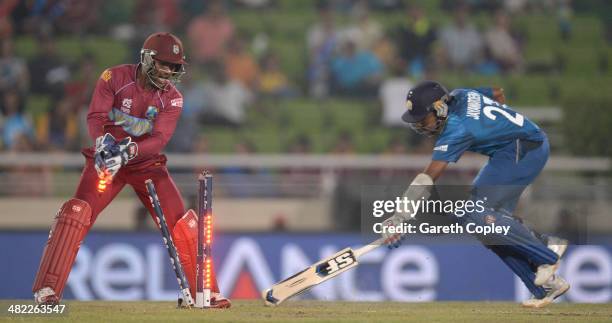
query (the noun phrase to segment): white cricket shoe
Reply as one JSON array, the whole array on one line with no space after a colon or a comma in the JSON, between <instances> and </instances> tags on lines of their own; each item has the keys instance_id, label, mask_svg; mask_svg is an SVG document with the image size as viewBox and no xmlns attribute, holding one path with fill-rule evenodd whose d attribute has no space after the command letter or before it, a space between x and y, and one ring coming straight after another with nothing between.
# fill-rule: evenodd
<instances>
[{"instance_id":1,"label":"white cricket shoe","mask_svg":"<svg viewBox=\"0 0 612 323\"><path fill-rule=\"evenodd\" d=\"M547 264L541 265L537 268L536 275L534 281L535 285L539 286L543 285L553 277L560 264L560 261L558 261L554 264L550 265Z\"/></svg>"},{"instance_id":2,"label":"white cricket shoe","mask_svg":"<svg viewBox=\"0 0 612 323\"><path fill-rule=\"evenodd\" d=\"M558 268L560 263L561 258L567 250L568 245L568 241L564 239L552 236L547 239L547 247L558 255L559 260L555 264L551 265L546 264L542 265L537 268L536 276L534 282L537 286L541 286L547 282L554 274Z\"/></svg>"},{"instance_id":3,"label":"white cricket shoe","mask_svg":"<svg viewBox=\"0 0 612 323\"><path fill-rule=\"evenodd\" d=\"M547 240L547 247L558 255L559 258L562 258L568 247L568 240L557 237L551 236L549 236Z\"/></svg>"},{"instance_id":4,"label":"white cricket shoe","mask_svg":"<svg viewBox=\"0 0 612 323\"><path fill-rule=\"evenodd\" d=\"M570 286L563 278L558 275L554 275L547 283L542 286L547 292L544 298L540 299L533 297L525 301L521 304L525 307L534 308L541 308L546 306L552 303L556 299L561 296L569 290Z\"/></svg>"},{"instance_id":5,"label":"white cricket shoe","mask_svg":"<svg viewBox=\"0 0 612 323\"><path fill-rule=\"evenodd\" d=\"M55 305L59 304L59 297L58 297L53 289L49 287L45 287L35 292L34 296L34 300L37 305Z\"/></svg>"}]
</instances>

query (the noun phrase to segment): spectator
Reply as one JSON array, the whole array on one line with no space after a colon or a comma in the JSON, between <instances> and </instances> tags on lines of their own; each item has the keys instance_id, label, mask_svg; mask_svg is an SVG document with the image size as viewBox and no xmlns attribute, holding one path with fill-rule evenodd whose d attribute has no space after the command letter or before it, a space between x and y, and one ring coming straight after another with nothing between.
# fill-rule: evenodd
<instances>
[{"instance_id":1,"label":"spectator","mask_svg":"<svg viewBox=\"0 0 612 323\"><path fill-rule=\"evenodd\" d=\"M307 44L309 56L309 67L308 71L309 91L312 96L318 98L326 97L329 93L330 85L330 76L329 65L335 52L338 41L338 33L336 30L333 13L325 2L321 2L317 5L318 13L318 21L314 25L310 27L307 33Z\"/></svg>"},{"instance_id":2,"label":"spectator","mask_svg":"<svg viewBox=\"0 0 612 323\"><path fill-rule=\"evenodd\" d=\"M332 65L332 71L335 83L335 88L339 94L375 95L382 76L383 67L377 57L370 51L358 51L355 44L350 41L348 41L343 44L340 55L333 60Z\"/></svg>"},{"instance_id":3,"label":"spectator","mask_svg":"<svg viewBox=\"0 0 612 323\"><path fill-rule=\"evenodd\" d=\"M505 71L517 71L522 67L523 60L519 45L516 39L511 35L509 17L502 11L498 11L495 16L495 25L485 33L485 39L487 48L493 60Z\"/></svg>"},{"instance_id":4,"label":"spectator","mask_svg":"<svg viewBox=\"0 0 612 323\"><path fill-rule=\"evenodd\" d=\"M79 61L72 79L65 84L63 97L56 99L49 114L48 123L49 134L48 138L52 147L64 150L78 150L80 146L80 140L85 140L89 138L87 131L86 120L87 108L96 82L99 75L96 70L95 59L91 53L85 53Z\"/></svg>"},{"instance_id":5,"label":"spectator","mask_svg":"<svg viewBox=\"0 0 612 323\"><path fill-rule=\"evenodd\" d=\"M16 89L21 96L25 96L29 86L29 75L26 63L23 59L14 55L13 48L13 43L11 39L4 39L1 44L0 69L0 94L6 91L10 88Z\"/></svg>"},{"instance_id":6,"label":"spectator","mask_svg":"<svg viewBox=\"0 0 612 323\"><path fill-rule=\"evenodd\" d=\"M572 33L573 28L572 23L573 10L572 9L571 0L560 0L556 2L557 8L557 16L560 35L562 39L566 42L570 40ZM609 11L606 15L610 15Z\"/></svg>"},{"instance_id":7,"label":"spectator","mask_svg":"<svg viewBox=\"0 0 612 323\"><path fill-rule=\"evenodd\" d=\"M56 24L58 32L73 34L88 34L93 30L97 22L102 1L98 0L90 0L86 1L78 0L67 0L64 5L64 11L59 19L57 19Z\"/></svg>"},{"instance_id":8,"label":"spectator","mask_svg":"<svg viewBox=\"0 0 612 323\"><path fill-rule=\"evenodd\" d=\"M222 64L212 64L210 70L211 76L211 80L205 83L203 89L206 93L208 99L204 108L204 119L205 123L224 125L238 126L244 123L246 113L245 112L246 106L252 101L253 97L250 91L239 82L234 80L229 79Z\"/></svg>"},{"instance_id":9,"label":"spectator","mask_svg":"<svg viewBox=\"0 0 612 323\"><path fill-rule=\"evenodd\" d=\"M168 15L172 12L178 12L178 8L171 9L167 12L163 2L159 2L147 0L138 0L133 4L132 15L130 20L133 24L125 30L120 30L126 28L119 25L115 32L118 37L129 39L130 52L135 59L140 59L140 51L142 48L142 39L155 32L162 30L172 30L170 25L173 20L168 20ZM168 0L167 2L170 6L174 5L174 0Z\"/></svg>"},{"instance_id":10,"label":"spectator","mask_svg":"<svg viewBox=\"0 0 612 323\"><path fill-rule=\"evenodd\" d=\"M382 64L389 70L394 68L398 59L397 56L397 51L396 47L389 36L383 34L377 41L374 45L372 50L375 55Z\"/></svg>"},{"instance_id":11,"label":"spectator","mask_svg":"<svg viewBox=\"0 0 612 323\"><path fill-rule=\"evenodd\" d=\"M49 116L49 136L48 136L50 148L61 150L70 150L77 147L78 121L76 115L72 109L72 104L69 97L66 97L54 103Z\"/></svg>"},{"instance_id":12,"label":"spectator","mask_svg":"<svg viewBox=\"0 0 612 323\"><path fill-rule=\"evenodd\" d=\"M198 72L194 69L192 73L187 73L182 79L182 81L179 85L184 98L182 110L175 133L169 142L167 148L171 152L183 152L181 153L191 152L194 147L194 139L197 135L198 124L208 100L206 91L205 90L206 86L204 81L199 79L194 78L193 74Z\"/></svg>"},{"instance_id":13,"label":"spectator","mask_svg":"<svg viewBox=\"0 0 612 323\"><path fill-rule=\"evenodd\" d=\"M395 40L399 48L400 64L406 72L408 70L413 77L418 78L425 73L426 65L428 64L427 60L431 55L432 46L436 38L436 32L435 27L427 16L422 8L416 5L412 5L407 12L407 23L403 26L395 33Z\"/></svg>"},{"instance_id":14,"label":"spectator","mask_svg":"<svg viewBox=\"0 0 612 323\"><path fill-rule=\"evenodd\" d=\"M20 135L25 135L30 141L33 137L33 130L30 122L20 111L22 111L20 98L16 91L9 91L5 92L2 99L2 110L4 113L4 124L2 134L3 146L7 149L11 150L16 147L17 141Z\"/></svg>"},{"instance_id":15,"label":"spectator","mask_svg":"<svg viewBox=\"0 0 612 323\"><path fill-rule=\"evenodd\" d=\"M348 131L344 131L339 134L335 145L332 149L331 154L340 154L344 155L349 154L355 154L355 150L353 141L353 137Z\"/></svg>"},{"instance_id":16,"label":"spectator","mask_svg":"<svg viewBox=\"0 0 612 323\"><path fill-rule=\"evenodd\" d=\"M56 52L54 40L47 36L42 36L38 42L38 53L30 60L29 65L30 74L34 76L31 80L31 90L33 94L48 95L57 98L62 96L65 82L70 79L70 72L69 68Z\"/></svg>"},{"instance_id":17,"label":"spectator","mask_svg":"<svg viewBox=\"0 0 612 323\"><path fill-rule=\"evenodd\" d=\"M0 39L9 39L13 34L13 23L10 16L19 2L18 0L5 0L0 3Z\"/></svg>"},{"instance_id":18,"label":"spectator","mask_svg":"<svg viewBox=\"0 0 612 323\"><path fill-rule=\"evenodd\" d=\"M480 34L472 24L468 22L469 8L465 5L461 5L455 10L452 24L446 27L441 31L439 36L441 43L441 50L439 58L442 66L453 69L464 70L469 70L479 64L482 57L483 41Z\"/></svg>"},{"instance_id":19,"label":"spectator","mask_svg":"<svg viewBox=\"0 0 612 323\"><path fill-rule=\"evenodd\" d=\"M64 14L67 8L66 7L65 1L53 0L47 1L22 1L23 5L18 5L15 9L18 13L27 15L26 16L22 23L22 27L24 31L34 34L44 34L48 35L53 32L56 23Z\"/></svg>"},{"instance_id":20,"label":"spectator","mask_svg":"<svg viewBox=\"0 0 612 323\"><path fill-rule=\"evenodd\" d=\"M292 154L308 154L312 152L312 144L307 135L301 134L294 140L288 148L288 152Z\"/></svg>"},{"instance_id":21,"label":"spectator","mask_svg":"<svg viewBox=\"0 0 612 323\"><path fill-rule=\"evenodd\" d=\"M380 24L370 18L367 3L361 2L354 6L353 16L355 17L355 23L349 26L342 31L342 36L343 40L349 40L354 42L359 50L373 50L374 46L382 36L382 28Z\"/></svg>"},{"instance_id":22,"label":"spectator","mask_svg":"<svg viewBox=\"0 0 612 323\"><path fill-rule=\"evenodd\" d=\"M395 135L397 136L392 137L389 142L384 152L384 154L391 155L404 155L408 152L407 148L407 144L405 138L401 136Z\"/></svg>"},{"instance_id":23,"label":"spectator","mask_svg":"<svg viewBox=\"0 0 612 323\"><path fill-rule=\"evenodd\" d=\"M311 193L312 187L313 179L318 179L320 175L320 171L318 168L290 165L292 166L282 169L281 183L282 193L288 196L307 196ZM303 155L312 153L312 143L309 137L305 134L300 134L290 142L286 150L290 154Z\"/></svg>"},{"instance_id":24,"label":"spectator","mask_svg":"<svg viewBox=\"0 0 612 323\"><path fill-rule=\"evenodd\" d=\"M236 36L230 40L225 58L225 63L226 73L230 79L241 82L246 87L253 89L255 88L259 72L257 64L253 57L245 48L245 42L243 38L239 36Z\"/></svg>"},{"instance_id":25,"label":"spectator","mask_svg":"<svg viewBox=\"0 0 612 323\"><path fill-rule=\"evenodd\" d=\"M233 36L234 32L234 25L230 18L225 14L222 2L217 0L210 2L207 9L204 14L196 17L190 22L187 28L188 39L192 50L190 57L194 63L207 63L221 58L225 50L226 44Z\"/></svg>"},{"instance_id":26,"label":"spectator","mask_svg":"<svg viewBox=\"0 0 612 323\"><path fill-rule=\"evenodd\" d=\"M275 53L271 53L271 52L262 57L261 64L261 71L259 79L259 91L264 95L275 97L288 97L294 95L295 91L290 85L287 77L281 69L278 57Z\"/></svg>"},{"instance_id":27,"label":"spectator","mask_svg":"<svg viewBox=\"0 0 612 323\"><path fill-rule=\"evenodd\" d=\"M75 75L66 85L64 91L64 98L68 105L70 125L74 122L77 124L77 129L68 131L68 135L70 143L68 148L73 149L79 149L80 143L85 145L89 144L90 137L88 133L86 120L87 110L95 84L99 75L95 63L95 57L90 53L85 53L80 59Z\"/></svg>"},{"instance_id":28,"label":"spectator","mask_svg":"<svg viewBox=\"0 0 612 323\"><path fill-rule=\"evenodd\" d=\"M504 0L503 3L503 7L505 11L511 14L521 14L525 11L528 4L529 0Z\"/></svg>"},{"instance_id":29,"label":"spectator","mask_svg":"<svg viewBox=\"0 0 612 323\"><path fill-rule=\"evenodd\" d=\"M256 196L262 193L260 185L265 182L263 182L256 180L263 171L261 170L248 167L231 166L221 168L221 172L226 181L226 192L233 197L249 197ZM247 139L244 139L237 142L234 147L234 154L241 155L250 155L256 153L256 148L252 142Z\"/></svg>"}]
</instances>

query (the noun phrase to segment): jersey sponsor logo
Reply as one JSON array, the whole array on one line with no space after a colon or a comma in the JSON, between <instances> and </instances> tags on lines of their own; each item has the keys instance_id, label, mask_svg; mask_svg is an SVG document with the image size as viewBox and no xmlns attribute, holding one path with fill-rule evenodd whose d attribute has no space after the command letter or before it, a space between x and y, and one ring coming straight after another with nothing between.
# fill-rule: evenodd
<instances>
[{"instance_id":1,"label":"jersey sponsor logo","mask_svg":"<svg viewBox=\"0 0 612 323\"><path fill-rule=\"evenodd\" d=\"M446 144L447 145L442 145L434 147L433 151L441 151L446 152L448 149L448 145Z\"/></svg>"},{"instance_id":2,"label":"jersey sponsor logo","mask_svg":"<svg viewBox=\"0 0 612 323\"><path fill-rule=\"evenodd\" d=\"M471 118L475 120L479 120L481 108L481 95L475 92L469 92L467 96L467 107L466 116Z\"/></svg>"},{"instance_id":3,"label":"jersey sponsor logo","mask_svg":"<svg viewBox=\"0 0 612 323\"><path fill-rule=\"evenodd\" d=\"M183 105L183 99L181 98L176 98L171 100L171 106L176 107L182 107Z\"/></svg>"},{"instance_id":4,"label":"jersey sponsor logo","mask_svg":"<svg viewBox=\"0 0 612 323\"><path fill-rule=\"evenodd\" d=\"M110 70L107 69L101 74L100 78L106 82L107 82L111 79L112 75L112 72Z\"/></svg>"},{"instance_id":5,"label":"jersey sponsor logo","mask_svg":"<svg viewBox=\"0 0 612 323\"><path fill-rule=\"evenodd\" d=\"M132 104L133 100L128 98L124 98L122 101L122 106L121 108L122 112L126 113L130 113L132 106Z\"/></svg>"}]
</instances>

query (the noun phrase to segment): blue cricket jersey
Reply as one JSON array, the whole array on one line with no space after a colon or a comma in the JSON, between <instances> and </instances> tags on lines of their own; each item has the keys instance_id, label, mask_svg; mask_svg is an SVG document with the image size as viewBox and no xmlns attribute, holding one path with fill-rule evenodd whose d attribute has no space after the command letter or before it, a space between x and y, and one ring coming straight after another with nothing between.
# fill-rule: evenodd
<instances>
[{"instance_id":1,"label":"blue cricket jersey","mask_svg":"<svg viewBox=\"0 0 612 323\"><path fill-rule=\"evenodd\" d=\"M475 89L455 89L449 94L452 98L448 105L448 117L445 127L437 139L432 156L433 160L456 162L466 150L490 156L494 154L497 150L509 144L514 140L521 139L535 141L544 141L545 135L542 130L534 123L522 115L516 112L506 105L503 105L490 98L493 96L491 88L479 88Z\"/></svg>"}]
</instances>

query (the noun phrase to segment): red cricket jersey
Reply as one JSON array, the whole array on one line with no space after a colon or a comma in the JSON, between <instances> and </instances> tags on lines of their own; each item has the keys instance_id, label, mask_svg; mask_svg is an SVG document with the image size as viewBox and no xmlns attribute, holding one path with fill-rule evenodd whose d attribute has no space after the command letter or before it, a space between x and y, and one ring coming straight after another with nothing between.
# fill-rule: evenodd
<instances>
[{"instance_id":1,"label":"red cricket jersey","mask_svg":"<svg viewBox=\"0 0 612 323\"><path fill-rule=\"evenodd\" d=\"M96 138L107 133L112 134L118 141L126 137L131 136L138 146L138 156L126 166L139 164L158 156L173 134L182 109L183 101L181 93L177 90L173 84L168 84L164 90L145 89L138 85L136 76L138 72L138 64L125 64L106 69L101 75L96 85L89 108L87 119L89 133L94 142ZM114 124L109 117L109 112L114 108L118 109L125 113L138 118L146 118L146 112L151 107L155 108L158 112L153 121L153 128L151 132L136 137L128 133L120 126ZM94 152L94 146L83 150L85 156L92 157Z\"/></svg>"}]
</instances>

